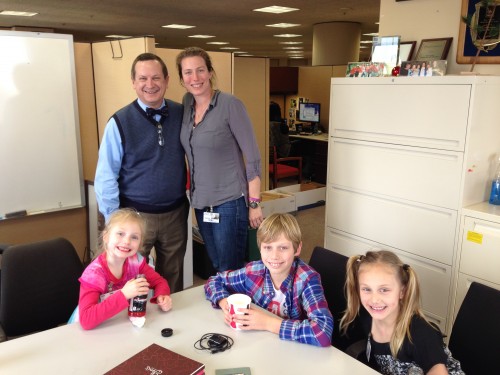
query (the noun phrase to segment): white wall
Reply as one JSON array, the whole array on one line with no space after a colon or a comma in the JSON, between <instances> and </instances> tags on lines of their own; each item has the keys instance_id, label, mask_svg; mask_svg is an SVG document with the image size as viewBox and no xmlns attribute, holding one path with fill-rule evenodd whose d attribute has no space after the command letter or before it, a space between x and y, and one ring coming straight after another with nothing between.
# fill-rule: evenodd
<instances>
[{"instance_id":1,"label":"white wall","mask_svg":"<svg viewBox=\"0 0 500 375\"><path fill-rule=\"evenodd\" d=\"M448 65L447 74L460 74L461 71L470 71L470 65L466 64L457 64L456 59L459 31L461 20L461 14L462 0L414 0L397 2L393 0L381 0L380 13L380 20L379 31L380 35L401 35L403 41L417 41L417 50L422 39L429 39L445 37L453 37L453 42L448 55ZM473 72L500 75L500 64L477 64Z\"/></svg>"}]
</instances>

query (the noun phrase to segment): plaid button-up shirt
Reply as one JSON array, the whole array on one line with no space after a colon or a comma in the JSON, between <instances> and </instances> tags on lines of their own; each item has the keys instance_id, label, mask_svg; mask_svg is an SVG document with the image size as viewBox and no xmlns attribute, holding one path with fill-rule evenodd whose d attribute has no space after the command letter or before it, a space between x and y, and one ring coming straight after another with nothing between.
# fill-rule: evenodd
<instances>
[{"instance_id":1,"label":"plaid button-up shirt","mask_svg":"<svg viewBox=\"0 0 500 375\"><path fill-rule=\"evenodd\" d=\"M331 346L331 337L333 329L333 319L323 292L320 276L316 271L304 262L297 258L294 262L287 278L280 287L286 298L285 302L286 318L282 321L279 334L280 339L297 341L303 343L319 346ZM251 297L253 303L265 309L269 307L275 295L273 284L269 272L262 261L249 262L244 268L233 271L225 271L209 278L205 286L206 298L218 309L218 302L232 294L237 293L245 294Z\"/></svg>"}]
</instances>

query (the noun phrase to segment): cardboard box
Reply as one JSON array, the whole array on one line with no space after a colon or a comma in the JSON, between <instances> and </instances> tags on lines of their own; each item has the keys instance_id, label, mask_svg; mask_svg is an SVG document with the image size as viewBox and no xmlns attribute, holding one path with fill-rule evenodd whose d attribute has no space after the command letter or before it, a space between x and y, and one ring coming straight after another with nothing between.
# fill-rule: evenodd
<instances>
[{"instance_id":1,"label":"cardboard box","mask_svg":"<svg viewBox=\"0 0 500 375\"><path fill-rule=\"evenodd\" d=\"M326 186L315 182L308 182L310 183L297 184L283 187L272 190L270 192L293 195L295 198L295 202L296 206L294 210L301 210L325 204L326 198Z\"/></svg>"},{"instance_id":2,"label":"cardboard box","mask_svg":"<svg viewBox=\"0 0 500 375\"><path fill-rule=\"evenodd\" d=\"M286 193L282 193L275 191L266 191L261 193L261 206L264 218L273 213L284 213L296 211L295 195L290 194Z\"/></svg>"}]
</instances>

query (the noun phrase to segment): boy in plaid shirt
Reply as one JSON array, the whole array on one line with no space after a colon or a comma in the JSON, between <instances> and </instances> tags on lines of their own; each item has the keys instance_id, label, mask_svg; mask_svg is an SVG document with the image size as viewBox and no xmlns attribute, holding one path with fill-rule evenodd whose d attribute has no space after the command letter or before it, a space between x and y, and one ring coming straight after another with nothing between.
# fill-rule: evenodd
<instances>
[{"instance_id":1,"label":"boy in plaid shirt","mask_svg":"<svg viewBox=\"0 0 500 375\"><path fill-rule=\"evenodd\" d=\"M261 260L248 263L245 267L234 271L221 272L209 278L205 285L206 298L212 303L213 307L222 309L227 325L233 321L239 325L242 330L265 330L278 334L280 338L318 346L330 346L333 327L333 319L324 295L319 274L299 258L302 245L300 228L295 218L289 214L272 214L263 221L257 232L257 241L261 255ZM253 303L273 314L255 308L239 309L240 314L230 314L226 297L235 293L242 293L251 297Z\"/></svg>"}]
</instances>

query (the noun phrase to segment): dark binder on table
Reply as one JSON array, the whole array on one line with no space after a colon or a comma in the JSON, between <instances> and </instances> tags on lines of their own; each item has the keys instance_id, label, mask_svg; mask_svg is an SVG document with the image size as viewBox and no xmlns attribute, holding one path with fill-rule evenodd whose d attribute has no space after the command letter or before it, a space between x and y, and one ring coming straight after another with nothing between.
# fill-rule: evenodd
<instances>
[{"instance_id":1,"label":"dark binder on table","mask_svg":"<svg viewBox=\"0 0 500 375\"><path fill-rule=\"evenodd\" d=\"M107 375L136 375L145 374L150 375L154 373L165 375L204 375L204 371L205 365L201 363L167 349L156 344L152 344L104 374Z\"/></svg>"}]
</instances>

